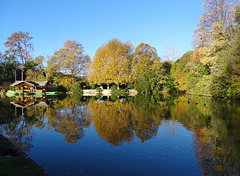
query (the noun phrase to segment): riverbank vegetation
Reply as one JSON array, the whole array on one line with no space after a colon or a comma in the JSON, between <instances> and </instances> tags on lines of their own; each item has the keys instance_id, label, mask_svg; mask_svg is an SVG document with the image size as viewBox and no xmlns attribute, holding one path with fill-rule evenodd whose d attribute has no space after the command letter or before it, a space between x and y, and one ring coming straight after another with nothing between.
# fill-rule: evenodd
<instances>
[{"instance_id":1,"label":"riverbank vegetation","mask_svg":"<svg viewBox=\"0 0 240 176\"><path fill-rule=\"evenodd\" d=\"M219 97L240 98L240 10L240 4L231 0L217 1L209 0L205 0L203 4L203 10L202 15L199 19L198 25L193 34L193 50L185 53L182 57L178 58L179 53L171 45L171 49L162 54L163 58L161 58L154 47L146 43L141 43L134 49L130 41L124 42L118 39L113 39L99 47L92 59L86 54L82 45L78 42L74 40L67 40L64 44L63 48L56 50L52 56L38 56L34 58L32 54L34 49L32 42L33 37L27 32L15 32L5 41L6 51L0 55L0 84L2 91L9 89L9 86L14 80L17 74L17 81L22 79L31 81L38 80L47 80L54 84L58 85L60 91L68 92L76 88L76 84L82 89L88 89L100 87L105 88L109 88L114 85L119 89L124 89L131 87L143 94L178 93L184 93L207 96Z\"/></svg>"}]
</instances>

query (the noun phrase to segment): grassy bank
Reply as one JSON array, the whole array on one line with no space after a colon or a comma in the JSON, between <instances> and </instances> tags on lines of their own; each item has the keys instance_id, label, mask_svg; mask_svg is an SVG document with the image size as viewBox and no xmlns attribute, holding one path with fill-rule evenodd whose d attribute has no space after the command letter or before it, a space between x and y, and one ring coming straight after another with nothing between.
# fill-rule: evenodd
<instances>
[{"instance_id":1,"label":"grassy bank","mask_svg":"<svg viewBox=\"0 0 240 176\"><path fill-rule=\"evenodd\" d=\"M17 149L10 143L8 139L7 139L1 135L0 136L0 175L5 176L40 176L47 175L41 167L30 159L31 158L28 158L26 154L22 152Z\"/></svg>"}]
</instances>

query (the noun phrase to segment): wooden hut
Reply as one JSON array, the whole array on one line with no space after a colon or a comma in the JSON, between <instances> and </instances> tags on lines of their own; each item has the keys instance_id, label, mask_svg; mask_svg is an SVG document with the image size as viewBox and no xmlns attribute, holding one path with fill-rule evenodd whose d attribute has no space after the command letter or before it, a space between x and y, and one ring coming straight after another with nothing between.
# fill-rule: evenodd
<instances>
[{"instance_id":1,"label":"wooden hut","mask_svg":"<svg viewBox=\"0 0 240 176\"><path fill-rule=\"evenodd\" d=\"M47 92L47 86L49 85L48 81L39 81L35 82L29 81L15 81L11 86L15 87L15 93L22 94L26 93L26 94L30 93L28 94L35 94Z\"/></svg>"}]
</instances>

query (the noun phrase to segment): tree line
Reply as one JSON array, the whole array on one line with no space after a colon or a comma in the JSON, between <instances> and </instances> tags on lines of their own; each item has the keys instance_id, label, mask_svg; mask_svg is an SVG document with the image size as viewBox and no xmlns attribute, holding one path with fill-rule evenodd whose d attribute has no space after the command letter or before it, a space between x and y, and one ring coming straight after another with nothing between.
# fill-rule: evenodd
<instances>
[{"instance_id":1,"label":"tree line","mask_svg":"<svg viewBox=\"0 0 240 176\"><path fill-rule=\"evenodd\" d=\"M24 76L25 80L48 80L61 86L66 90L70 90L72 86L77 83L82 88L95 88L101 84L107 88L114 85L118 88L134 88L140 93L148 94L151 93L157 94L165 92L171 93L184 92L191 94L221 97L227 97L240 98L240 14L240 10L239 2L232 0L205 0L203 4L203 10L202 15L199 19L198 25L193 34L193 50L187 52L182 57L178 58L179 54L175 47L170 46L166 48L163 57L168 59L162 60L159 56L155 48L146 43L141 43L134 49L131 41L123 42L118 39L113 39L99 47L92 59L86 54L82 45L78 42L74 40L67 40L62 48L54 52L52 56L32 58L33 47L32 38L28 32L16 32L11 35L4 44L7 49L1 56L0 68L1 66L0 79L2 85L7 85L14 80L14 74L19 75L20 70L24 70Z\"/></svg>"}]
</instances>

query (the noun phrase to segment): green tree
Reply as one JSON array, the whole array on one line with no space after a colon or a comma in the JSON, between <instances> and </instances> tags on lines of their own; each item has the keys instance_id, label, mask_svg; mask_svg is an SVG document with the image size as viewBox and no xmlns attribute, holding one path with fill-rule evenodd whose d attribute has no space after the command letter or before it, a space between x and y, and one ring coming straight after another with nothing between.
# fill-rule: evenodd
<instances>
[{"instance_id":1,"label":"green tree","mask_svg":"<svg viewBox=\"0 0 240 176\"><path fill-rule=\"evenodd\" d=\"M4 58L2 52L0 50L0 62L3 62L4 60Z\"/></svg>"},{"instance_id":2,"label":"green tree","mask_svg":"<svg viewBox=\"0 0 240 176\"><path fill-rule=\"evenodd\" d=\"M154 66L155 68L150 70L146 70L142 73L137 76L134 82L134 86L136 90L140 93L146 93L144 94L154 93L154 94L162 92L164 88L164 90L169 91L174 89L173 84L172 86L173 82L172 77L170 77L170 73L171 67L172 66L170 62L165 61Z\"/></svg>"},{"instance_id":3,"label":"green tree","mask_svg":"<svg viewBox=\"0 0 240 176\"><path fill-rule=\"evenodd\" d=\"M138 76L135 80L134 85L135 89L140 93L143 93L148 94L153 92L153 91L158 89L157 84L156 75L152 72L150 70L146 70Z\"/></svg>"},{"instance_id":4,"label":"green tree","mask_svg":"<svg viewBox=\"0 0 240 176\"><path fill-rule=\"evenodd\" d=\"M81 98L83 94L83 91L81 87L81 82L77 82L71 87L72 97L76 102L80 102Z\"/></svg>"},{"instance_id":5,"label":"green tree","mask_svg":"<svg viewBox=\"0 0 240 176\"><path fill-rule=\"evenodd\" d=\"M2 61L0 63L0 85L4 85L2 84L7 83L7 85L9 85L14 81L15 73L19 73L20 70L16 67L18 67L18 63L15 59L13 55L9 55L11 56L2 56ZM6 88L8 88L7 86Z\"/></svg>"}]
</instances>

